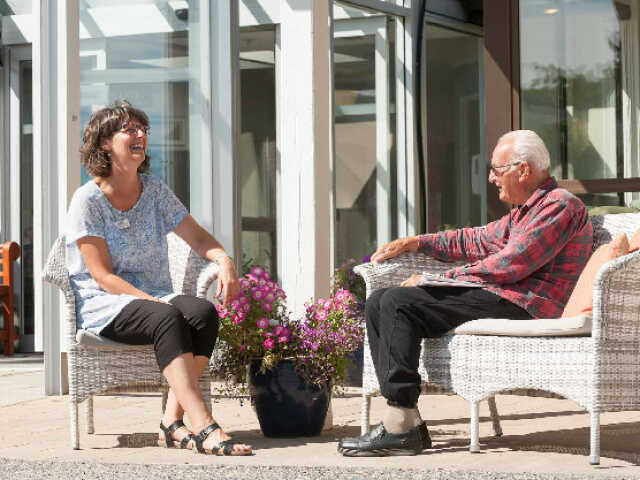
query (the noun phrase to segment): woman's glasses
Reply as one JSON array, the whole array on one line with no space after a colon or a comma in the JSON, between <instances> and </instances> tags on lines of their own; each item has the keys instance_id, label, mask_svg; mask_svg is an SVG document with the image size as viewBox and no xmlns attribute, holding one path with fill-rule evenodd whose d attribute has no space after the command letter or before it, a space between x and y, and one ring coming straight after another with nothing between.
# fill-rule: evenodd
<instances>
[{"instance_id":1,"label":"woman's glasses","mask_svg":"<svg viewBox=\"0 0 640 480\"><path fill-rule=\"evenodd\" d=\"M119 130L119 132L124 133L130 136L137 136L138 132L142 132L146 136L150 136L151 132L151 128L147 126L137 125L123 125Z\"/></svg>"}]
</instances>

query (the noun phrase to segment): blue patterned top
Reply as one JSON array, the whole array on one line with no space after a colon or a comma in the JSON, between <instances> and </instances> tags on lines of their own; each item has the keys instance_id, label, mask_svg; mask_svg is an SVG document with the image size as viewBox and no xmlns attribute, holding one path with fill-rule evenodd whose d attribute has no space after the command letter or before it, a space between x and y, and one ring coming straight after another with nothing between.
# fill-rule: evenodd
<instances>
[{"instance_id":1,"label":"blue patterned top","mask_svg":"<svg viewBox=\"0 0 640 480\"><path fill-rule=\"evenodd\" d=\"M111 259L113 272L137 288L153 296L167 300L173 296L169 267L166 235L177 227L189 212L166 184L152 175L141 174L143 189L137 203L125 213L113 207L98 185L92 180L83 185L75 192L68 210L66 228L67 264L70 280L76 298L77 326L97 334L129 303L139 297L123 294L111 294L101 289L90 274L78 249L77 240L86 236L95 236L105 239Z\"/></svg>"}]
</instances>

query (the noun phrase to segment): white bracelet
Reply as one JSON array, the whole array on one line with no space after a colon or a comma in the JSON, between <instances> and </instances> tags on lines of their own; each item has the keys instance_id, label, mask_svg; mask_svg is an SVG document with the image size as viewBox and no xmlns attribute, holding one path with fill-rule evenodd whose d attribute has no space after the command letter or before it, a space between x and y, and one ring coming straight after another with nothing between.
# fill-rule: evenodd
<instances>
[{"instance_id":1,"label":"white bracelet","mask_svg":"<svg viewBox=\"0 0 640 480\"><path fill-rule=\"evenodd\" d=\"M213 260L214 263L219 264L219 260L225 257L227 257L231 259L233 262L233 258L230 255L225 252L224 253L218 254Z\"/></svg>"}]
</instances>

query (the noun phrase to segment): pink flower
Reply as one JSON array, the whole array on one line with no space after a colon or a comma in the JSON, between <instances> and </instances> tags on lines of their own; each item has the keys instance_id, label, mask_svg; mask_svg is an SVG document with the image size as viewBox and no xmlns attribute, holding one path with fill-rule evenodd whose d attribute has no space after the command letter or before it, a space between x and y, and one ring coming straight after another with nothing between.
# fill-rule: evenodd
<instances>
[{"instance_id":1,"label":"pink flower","mask_svg":"<svg viewBox=\"0 0 640 480\"><path fill-rule=\"evenodd\" d=\"M284 328L282 325L276 325L274 329L274 334L276 335L280 335L282 332Z\"/></svg>"},{"instance_id":2,"label":"pink flower","mask_svg":"<svg viewBox=\"0 0 640 480\"><path fill-rule=\"evenodd\" d=\"M239 283L242 288L245 289L250 287L250 282L248 279L244 278L242 278Z\"/></svg>"},{"instance_id":3,"label":"pink flower","mask_svg":"<svg viewBox=\"0 0 640 480\"><path fill-rule=\"evenodd\" d=\"M262 304L262 308L266 311L271 311L273 309L273 305L270 303L266 302Z\"/></svg>"},{"instance_id":4,"label":"pink flower","mask_svg":"<svg viewBox=\"0 0 640 480\"><path fill-rule=\"evenodd\" d=\"M239 353L240 352L244 351L247 347L247 345L246 344L242 344L238 349Z\"/></svg>"},{"instance_id":5,"label":"pink flower","mask_svg":"<svg viewBox=\"0 0 640 480\"><path fill-rule=\"evenodd\" d=\"M269 325L269 320L263 317L256 322L258 328L263 329L268 327Z\"/></svg>"},{"instance_id":6,"label":"pink flower","mask_svg":"<svg viewBox=\"0 0 640 480\"><path fill-rule=\"evenodd\" d=\"M268 339L264 340L263 345L266 349L270 349L269 350L273 348L275 344L274 340L271 338L266 338Z\"/></svg>"},{"instance_id":7,"label":"pink flower","mask_svg":"<svg viewBox=\"0 0 640 480\"><path fill-rule=\"evenodd\" d=\"M234 314L232 318L232 320L234 324L238 324L242 322L244 318L242 317L238 314Z\"/></svg>"},{"instance_id":8,"label":"pink flower","mask_svg":"<svg viewBox=\"0 0 640 480\"><path fill-rule=\"evenodd\" d=\"M233 309L237 309L240 305L240 302L236 299L231 302L231 306Z\"/></svg>"},{"instance_id":9,"label":"pink flower","mask_svg":"<svg viewBox=\"0 0 640 480\"><path fill-rule=\"evenodd\" d=\"M265 295L265 300L271 303L275 300L275 296L273 292L270 292Z\"/></svg>"},{"instance_id":10,"label":"pink flower","mask_svg":"<svg viewBox=\"0 0 640 480\"><path fill-rule=\"evenodd\" d=\"M253 299L259 300L263 298L264 297L264 293L263 291L258 289L256 289L252 290Z\"/></svg>"},{"instance_id":11,"label":"pink flower","mask_svg":"<svg viewBox=\"0 0 640 480\"><path fill-rule=\"evenodd\" d=\"M316 320L317 320L321 321L326 319L327 318L327 314L326 311L322 310L320 310L316 312L314 316Z\"/></svg>"},{"instance_id":12,"label":"pink flower","mask_svg":"<svg viewBox=\"0 0 640 480\"><path fill-rule=\"evenodd\" d=\"M248 299L245 295L240 295L238 298L238 302L239 300L240 304L244 304L248 303Z\"/></svg>"},{"instance_id":13,"label":"pink flower","mask_svg":"<svg viewBox=\"0 0 640 480\"><path fill-rule=\"evenodd\" d=\"M248 313L251 309L251 305L248 303L241 306L243 312Z\"/></svg>"},{"instance_id":14,"label":"pink flower","mask_svg":"<svg viewBox=\"0 0 640 480\"><path fill-rule=\"evenodd\" d=\"M326 310L330 310L332 306L332 304L331 300L326 300L323 305L325 311Z\"/></svg>"},{"instance_id":15,"label":"pink flower","mask_svg":"<svg viewBox=\"0 0 640 480\"><path fill-rule=\"evenodd\" d=\"M255 275L256 277L260 277L264 276L265 272L263 268L259 266L256 266L251 269L251 274Z\"/></svg>"},{"instance_id":16,"label":"pink flower","mask_svg":"<svg viewBox=\"0 0 640 480\"><path fill-rule=\"evenodd\" d=\"M282 335L278 337L278 342L280 343L284 343L288 342L288 336Z\"/></svg>"},{"instance_id":17,"label":"pink flower","mask_svg":"<svg viewBox=\"0 0 640 480\"><path fill-rule=\"evenodd\" d=\"M221 318L226 318L227 316L228 318L229 312L226 307L222 306L221 304L217 304L216 307L216 309L218 313Z\"/></svg>"}]
</instances>

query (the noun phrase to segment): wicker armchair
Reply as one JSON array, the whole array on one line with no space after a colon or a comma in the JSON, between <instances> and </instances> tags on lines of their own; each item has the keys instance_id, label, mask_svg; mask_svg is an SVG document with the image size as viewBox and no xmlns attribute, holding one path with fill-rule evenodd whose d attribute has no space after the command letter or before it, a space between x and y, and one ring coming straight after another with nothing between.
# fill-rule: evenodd
<instances>
[{"instance_id":1,"label":"wicker armchair","mask_svg":"<svg viewBox=\"0 0 640 480\"><path fill-rule=\"evenodd\" d=\"M600 271L594 284L594 302L591 336L522 337L487 335L447 335L440 338L424 340L419 373L425 383L423 390L447 391L457 394L471 402L471 452L479 452L478 404L482 399L489 399L496 435L501 433L493 398L496 393L553 396L571 399L591 413L590 462L598 465L600 452L600 411L640 410L640 252L635 252L607 263ZM453 266L418 254L406 254L379 265L365 264L356 267L356 272L363 276L367 285L367 295L379 288L397 285L414 273L445 270ZM640 214L619 214L591 217L594 230L594 249L623 232L630 236L640 228ZM365 340L363 383L362 432L368 431L370 398L380 392L368 345Z\"/></svg>"},{"instance_id":2,"label":"wicker armchair","mask_svg":"<svg viewBox=\"0 0 640 480\"><path fill-rule=\"evenodd\" d=\"M135 346L118 343L76 328L75 298L69 280L66 265L66 247L64 235L57 239L49 255L43 274L43 279L55 285L64 293L68 344L68 364L71 440L73 449L79 449L78 404L86 399L86 420L88 433L94 433L93 410L93 395L98 394L116 394L124 392L151 392L160 391L162 395L162 412L166 406L168 386L157 365L152 345ZM204 297L209 287L217 277L217 266L200 257L182 240L174 234L169 234L168 241L170 271L174 292ZM199 385L205 399L210 398L211 382L210 372L206 368L200 379Z\"/></svg>"}]
</instances>

